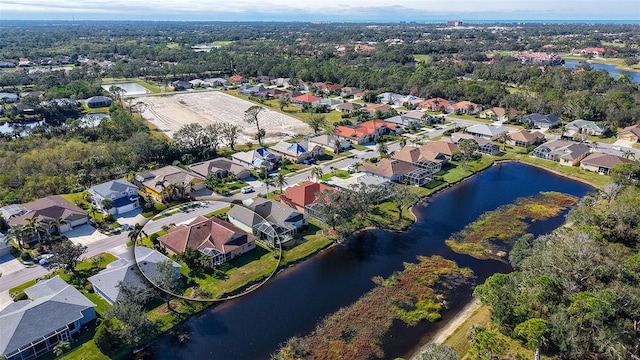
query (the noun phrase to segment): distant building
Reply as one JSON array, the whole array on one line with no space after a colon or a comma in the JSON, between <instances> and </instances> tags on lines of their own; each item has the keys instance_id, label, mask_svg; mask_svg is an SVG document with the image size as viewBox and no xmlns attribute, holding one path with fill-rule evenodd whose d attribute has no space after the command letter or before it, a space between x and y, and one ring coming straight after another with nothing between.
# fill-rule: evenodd
<instances>
[{"instance_id":1,"label":"distant building","mask_svg":"<svg viewBox=\"0 0 640 360\"><path fill-rule=\"evenodd\" d=\"M85 101L86 105L90 108L94 108L107 107L111 105L113 101L111 98L103 96L95 96L90 98Z\"/></svg>"},{"instance_id":2,"label":"distant building","mask_svg":"<svg viewBox=\"0 0 640 360\"><path fill-rule=\"evenodd\" d=\"M447 21L447 26L453 26L455 27L462 26L463 22L464 21L456 20L450 20L452 21Z\"/></svg>"}]
</instances>

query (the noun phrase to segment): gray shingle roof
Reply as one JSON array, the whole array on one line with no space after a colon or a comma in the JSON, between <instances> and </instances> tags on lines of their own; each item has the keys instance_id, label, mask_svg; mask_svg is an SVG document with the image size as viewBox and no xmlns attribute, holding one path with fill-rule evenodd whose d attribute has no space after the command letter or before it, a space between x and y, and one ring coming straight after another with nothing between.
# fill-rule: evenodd
<instances>
[{"instance_id":1,"label":"gray shingle roof","mask_svg":"<svg viewBox=\"0 0 640 360\"><path fill-rule=\"evenodd\" d=\"M83 310L96 306L77 290L65 282L58 276L51 279L40 282L24 291L34 300L22 300L0 311L0 324L2 324L2 336L0 336L0 354L8 354L19 348L43 337L83 317Z\"/></svg>"},{"instance_id":2,"label":"gray shingle roof","mask_svg":"<svg viewBox=\"0 0 640 360\"><path fill-rule=\"evenodd\" d=\"M117 199L120 195L124 192L131 190L136 191L137 187L125 180L119 179L96 185L90 188L94 192L105 198L110 197L113 193Z\"/></svg>"}]
</instances>

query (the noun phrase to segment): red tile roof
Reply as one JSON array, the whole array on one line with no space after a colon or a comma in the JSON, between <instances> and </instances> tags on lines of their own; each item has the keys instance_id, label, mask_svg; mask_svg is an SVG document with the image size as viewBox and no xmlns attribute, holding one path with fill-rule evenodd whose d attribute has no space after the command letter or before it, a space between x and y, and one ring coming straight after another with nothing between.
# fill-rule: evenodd
<instances>
[{"instance_id":1,"label":"red tile roof","mask_svg":"<svg viewBox=\"0 0 640 360\"><path fill-rule=\"evenodd\" d=\"M319 183L309 181L305 181L304 183L287 188L285 192L281 196L281 202L288 206L294 205L296 207L304 207L315 202L316 202L316 194L323 191L336 191L335 189L326 185Z\"/></svg>"},{"instance_id":2,"label":"red tile roof","mask_svg":"<svg viewBox=\"0 0 640 360\"><path fill-rule=\"evenodd\" d=\"M308 94L302 94L304 95L297 96L292 98L292 102L296 102L313 103L313 102L321 100L323 98L318 97Z\"/></svg>"}]
</instances>

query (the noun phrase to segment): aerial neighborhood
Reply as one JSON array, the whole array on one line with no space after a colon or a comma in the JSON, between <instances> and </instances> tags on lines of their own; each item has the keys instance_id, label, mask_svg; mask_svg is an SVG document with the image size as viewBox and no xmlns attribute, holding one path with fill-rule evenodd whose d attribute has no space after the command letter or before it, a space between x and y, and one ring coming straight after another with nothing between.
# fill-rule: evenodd
<instances>
[{"instance_id":1,"label":"aerial neighborhood","mask_svg":"<svg viewBox=\"0 0 640 360\"><path fill-rule=\"evenodd\" d=\"M451 187L494 165L517 161L581 181L595 188L636 184L640 169L640 138L638 86L584 66L565 70L563 56L588 58L616 56L619 45L567 47L572 38L544 36L537 52L514 46L511 50L447 54L451 42L462 47L463 38L485 37L458 21L428 29L438 36L424 30L402 39L396 30L363 27L358 37L376 39L335 41L314 29L277 36L273 43L260 40L203 42L181 37L134 52L120 32L99 52L74 44L74 53L14 56L18 51L0 51L0 188L0 356L9 360L31 360L52 352L59 356L82 345L107 356L140 347L215 302L256 290L279 271L374 228L404 231L420 219L409 211L427 197ZM511 30L495 26L493 38L511 38ZM174 54L184 51L203 60L197 65ZM558 84L568 95L559 101L561 90L546 93L548 84ZM506 251L489 258L509 263ZM418 309L403 303L393 314ZM376 79L376 71L385 72L390 85ZM233 54L242 51L253 63ZM536 75L546 82L531 85ZM397 52L409 46L416 51ZM205 300L194 305L188 300Z\"/></svg>"}]
</instances>

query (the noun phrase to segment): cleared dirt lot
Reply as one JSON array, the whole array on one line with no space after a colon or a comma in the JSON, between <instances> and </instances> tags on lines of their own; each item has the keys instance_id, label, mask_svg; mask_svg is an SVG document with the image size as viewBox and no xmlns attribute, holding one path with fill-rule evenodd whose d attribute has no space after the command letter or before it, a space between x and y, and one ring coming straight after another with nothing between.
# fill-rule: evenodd
<instances>
[{"instance_id":1,"label":"cleared dirt lot","mask_svg":"<svg viewBox=\"0 0 640 360\"><path fill-rule=\"evenodd\" d=\"M142 116L170 137L185 124L198 123L203 126L216 122L227 122L241 125L243 129L238 144L243 144L249 141L255 142L254 137L256 130L255 125L249 125L244 120L244 111L254 104L224 93L216 91L209 92L185 93L169 96L156 96L142 97L138 100L146 103L147 107ZM259 115L260 126L266 130L265 142L275 142L293 136L304 134L309 134L311 130L308 125L299 120L277 112L266 107Z\"/></svg>"}]
</instances>

